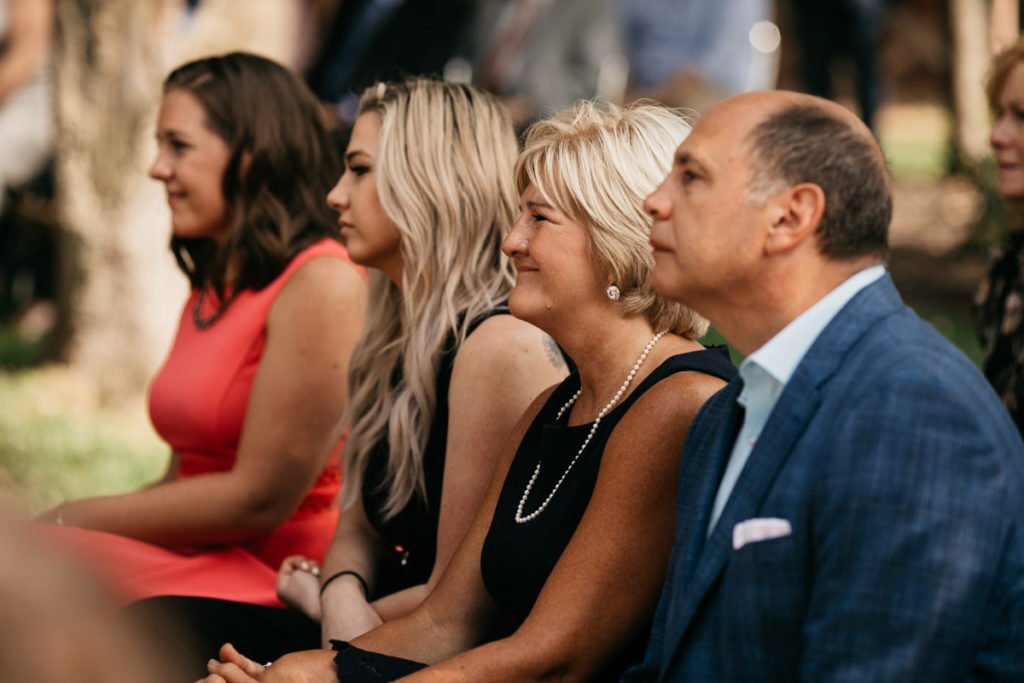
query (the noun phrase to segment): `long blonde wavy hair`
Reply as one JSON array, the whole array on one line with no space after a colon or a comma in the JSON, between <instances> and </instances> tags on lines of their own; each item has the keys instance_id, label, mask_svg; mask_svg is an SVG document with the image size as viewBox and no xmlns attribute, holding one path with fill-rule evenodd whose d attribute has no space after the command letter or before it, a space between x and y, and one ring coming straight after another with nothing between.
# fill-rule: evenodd
<instances>
[{"instance_id":1,"label":"long blonde wavy hair","mask_svg":"<svg viewBox=\"0 0 1024 683\"><path fill-rule=\"evenodd\" d=\"M380 128L374 173L381 206L401 234L402 282L401 290L379 271L371 273L369 298L371 304L363 334L353 352L349 377L351 426L345 449L347 504L356 499L376 443L388 439L386 519L396 515L415 494L426 496L422 461L436 406L436 380L441 358L451 337L460 345L471 322L506 298L515 278L500 246L514 219L517 203L512 173L518 148L508 114L496 98L467 85L414 78L402 83L371 86L362 95L359 114L379 116ZM401 381L393 387L393 372L400 367Z\"/></svg>"}]
</instances>

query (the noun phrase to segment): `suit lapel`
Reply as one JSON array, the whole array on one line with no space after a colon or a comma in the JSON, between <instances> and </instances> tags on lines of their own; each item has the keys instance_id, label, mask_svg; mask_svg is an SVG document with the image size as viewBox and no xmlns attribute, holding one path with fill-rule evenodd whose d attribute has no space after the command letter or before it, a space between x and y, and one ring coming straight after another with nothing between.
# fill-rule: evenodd
<instances>
[{"instance_id":1,"label":"suit lapel","mask_svg":"<svg viewBox=\"0 0 1024 683\"><path fill-rule=\"evenodd\" d=\"M687 574L688 581L685 591L685 598L673 616L672 633L684 633L700 604L722 571L732 551L732 530L736 523L755 516L775 477L816 410L820 400L816 388L803 376L795 375L784 391L747 462L712 533ZM696 516L699 520L692 533L703 539L706 533L710 512L718 486L717 481L704 501L705 509ZM725 443L725 456L722 460L727 460L732 449L734 438Z\"/></svg>"},{"instance_id":2,"label":"suit lapel","mask_svg":"<svg viewBox=\"0 0 1024 683\"><path fill-rule=\"evenodd\" d=\"M678 656L678 649L698 609L721 574L732 551L732 535L734 524L756 516L776 477L816 412L821 400L821 388L841 366L844 359L856 342L882 319L902 308L902 302L887 274L857 294L827 326L801 361L775 406L751 454L707 543L703 543L720 476L733 446L738 425L719 425L716 439L710 442L713 455L707 466L716 473L708 472L699 491L694 493L692 516L679 519L692 519L684 580L678 588L677 605L668 618L666 633L675 638L675 642L666 642L665 652ZM740 412L737 407L731 415L734 421ZM732 397L733 406L739 393L738 387Z\"/></svg>"},{"instance_id":3,"label":"suit lapel","mask_svg":"<svg viewBox=\"0 0 1024 683\"><path fill-rule=\"evenodd\" d=\"M742 380L737 377L716 396L714 405L700 424L705 433L694 433L688 438L681 465L680 484L677 501L677 519L686 521L685 526L677 530L677 536L681 542L680 547L685 549L685 563L682 577L685 586L691 581L703 548L713 501L744 414L736 401L742 390Z\"/></svg>"}]
</instances>

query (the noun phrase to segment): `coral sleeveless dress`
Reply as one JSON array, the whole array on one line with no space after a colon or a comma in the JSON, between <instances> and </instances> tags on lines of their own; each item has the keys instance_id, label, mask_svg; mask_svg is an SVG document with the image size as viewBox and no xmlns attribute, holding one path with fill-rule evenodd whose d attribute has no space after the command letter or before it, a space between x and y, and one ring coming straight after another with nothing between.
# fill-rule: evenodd
<instances>
[{"instance_id":1,"label":"coral sleeveless dress","mask_svg":"<svg viewBox=\"0 0 1024 683\"><path fill-rule=\"evenodd\" d=\"M150 417L157 432L179 456L178 480L231 469L235 461L251 389L266 341L265 321L274 299L294 272L310 260L318 257L349 258L343 246L331 240L322 240L297 254L279 277L259 291L243 290L211 327L199 330L193 319L193 309L200 292L194 290L185 305L169 355L151 384L149 398ZM339 456L344 436L331 452L330 460L296 510L285 523L267 535L235 545L195 548L168 548L109 533L69 527L49 526L46 531L93 565L125 603L154 596L173 595L216 598L261 605L282 606L275 596L276 571L283 558L294 553L321 560L331 542L338 516L336 498L340 489ZM214 304L204 301L203 318L213 314Z\"/></svg>"}]
</instances>

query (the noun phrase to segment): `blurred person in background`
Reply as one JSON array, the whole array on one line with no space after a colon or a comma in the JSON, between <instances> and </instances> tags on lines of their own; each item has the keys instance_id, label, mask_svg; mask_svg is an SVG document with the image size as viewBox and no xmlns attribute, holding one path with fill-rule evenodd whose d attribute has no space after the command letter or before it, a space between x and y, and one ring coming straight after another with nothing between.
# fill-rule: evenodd
<instances>
[{"instance_id":1,"label":"blurred person in background","mask_svg":"<svg viewBox=\"0 0 1024 683\"><path fill-rule=\"evenodd\" d=\"M508 107L517 130L524 130L532 121L565 109L578 100L598 97L613 102L621 101L625 84L626 68L620 21L615 0L479 0L462 48L464 73L453 72L481 87L500 96Z\"/></svg>"},{"instance_id":2,"label":"blurred person in background","mask_svg":"<svg viewBox=\"0 0 1024 683\"><path fill-rule=\"evenodd\" d=\"M44 172L52 155L55 132L51 59L54 28L53 0L0 0L0 315L17 314L20 333L37 338L51 329L56 319L56 308L48 301L55 298L56 235L50 226L23 220L10 200L12 193L49 197L52 191L50 175Z\"/></svg>"},{"instance_id":3,"label":"blurred person in background","mask_svg":"<svg viewBox=\"0 0 1024 683\"><path fill-rule=\"evenodd\" d=\"M751 30L757 24L771 19L773 10L771 0L693 0L683 3L673 0L618 0L623 23L629 64L629 87L626 99L651 98L671 106L691 108L700 111L728 96L751 90L772 89L775 84L775 65L778 57L759 51L751 41Z\"/></svg>"},{"instance_id":4,"label":"blurred person in background","mask_svg":"<svg viewBox=\"0 0 1024 683\"><path fill-rule=\"evenodd\" d=\"M28 181L42 170L51 153L54 133L52 80L49 64L52 47L54 21L52 0L0 0L0 212L4 207L7 191Z\"/></svg>"},{"instance_id":5,"label":"blurred person in background","mask_svg":"<svg viewBox=\"0 0 1024 683\"><path fill-rule=\"evenodd\" d=\"M346 405L349 360L363 323L366 286L340 242L336 223L322 201L338 171L338 161L316 100L295 76L279 64L255 55L236 53L186 63L167 76L156 128L157 152L149 174L165 186L171 214L171 249L193 288L180 316L177 334L166 360L150 386L149 405L153 426L173 451L165 479L140 491L65 502L42 517L56 526L42 528L94 563L124 602L156 595L203 595L276 606L276 569L285 557L299 553L319 559L326 552L338 516L340 421Z\"/></svg>"},{"instance_id":6,"label":"blurred person in background","mask_svg":"<svg viewBox=\"0 0 1024 683\"><path fill-rule=\"evenodd\" d=\"M991 262L988 274L976 293L974 311L984 352L984 372L1013 418L1018 428L1024 431L1024 233L1021 229L1021 207L1024 203L1024 41L1019 41L996 56L992 63L986 93L994 119L990 140L998 170L997 187L1000 196L1009 206L1013 222L1008 238Z\"/></svg>"},{"instance_id":7,"label":"blurred person in background","mask_svg":"<svg viewBox=\"0 0 1024 683\"><path fill-rule=\"evenodd\" d=\"M329 17L322 43L314 52L311 62L305 69L307 83L320 100L328 104L343 135L347 135L356 117L362 90L379 81L395 81L418 75L439 76L455 52L457 42L472 14L473 0L345 0L320 15Z\"/></svg>"},{"instance_id":8,"label":"blurred person in background","mask_svg":"<svg viewBox=\"0 0 1024 683\"><path fill-rule=\"evenodd\" d=\"M832 69L840 57L848 57L853 68L855 83L855 98L861 118L873 132L876 126L875 118L882 99L882 86L878 63L886 11L886 0L792 0L798 41L800 48L800 68L803 85L807 93L828 99L835 98Z\"/></svg>"},{"instance_id":9,"label":"blurred person in background","mask_svg":"<svg viewBox=\"0 0 1024 683\"><path fill-rule=\"evenodd\" d=\"M506 111L495 97L467 85L416 79L372 86L364 93L345 157L345 171L326 199L338 216L352 259L371 270L368 323L353 356L349 382L351 431L345 449L346 492L334 540L321 567L318 557L289 557L282 563L278 592L293 611L219 600L168 597L146 601L132 608L149 613L170 612L186 625L199 647L182 653L199 675L226 640L264 662L291 651L316 648L332 639L348 640L415 610L438 582L477 511L509 432L537 394L566 375L566 364L553 341L534 326L510 316L506 303L512 284L510 263L499 248L514 219L515 201L512 176L517 144Z\"/></svg>"}]
</instances>

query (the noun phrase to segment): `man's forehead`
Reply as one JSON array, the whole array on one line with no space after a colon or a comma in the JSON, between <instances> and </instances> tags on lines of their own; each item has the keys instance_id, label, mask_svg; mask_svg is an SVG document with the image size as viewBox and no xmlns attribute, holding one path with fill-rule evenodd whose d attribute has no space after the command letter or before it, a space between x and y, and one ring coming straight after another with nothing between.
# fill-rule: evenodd
<instances>
[{"instance_id":1,"label":"man's forehead","mask_svg":"<svg viewBox=\"0 0 1024 683\"><path fill-rule=\"evenodd\" d=\"M680 145L676 150L674 157L674 164L681 166L691 165L703 167L710 170L730 163L745 155L744 153L747 148L746 137L737 135L730 131L723 135L714 130L712 135L698 134L694 131Z\"/></svg>"}]
</instances>

